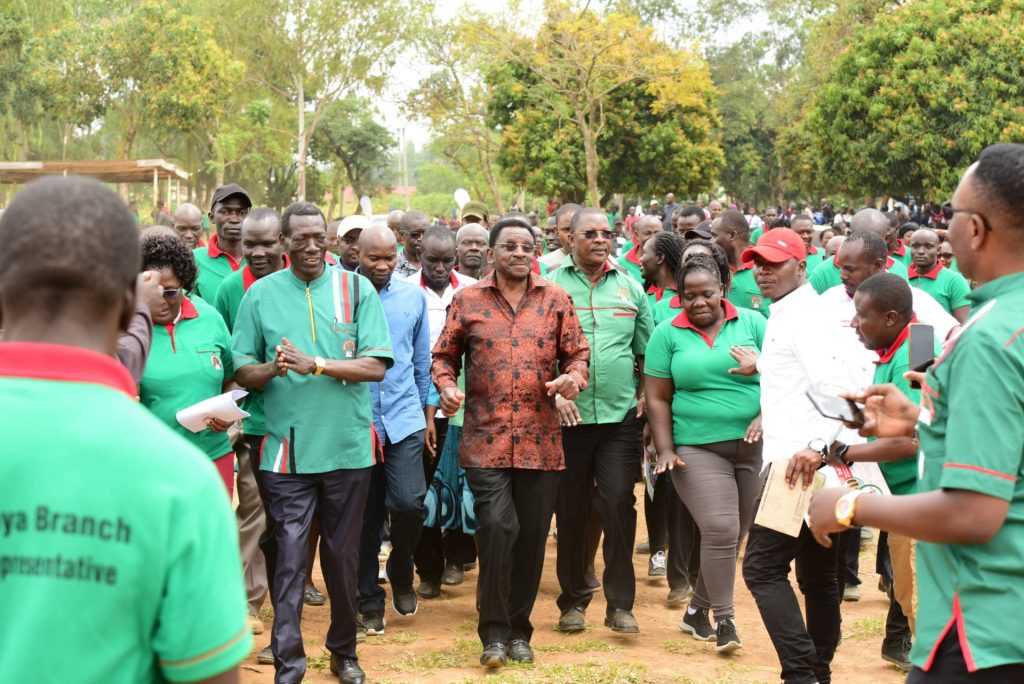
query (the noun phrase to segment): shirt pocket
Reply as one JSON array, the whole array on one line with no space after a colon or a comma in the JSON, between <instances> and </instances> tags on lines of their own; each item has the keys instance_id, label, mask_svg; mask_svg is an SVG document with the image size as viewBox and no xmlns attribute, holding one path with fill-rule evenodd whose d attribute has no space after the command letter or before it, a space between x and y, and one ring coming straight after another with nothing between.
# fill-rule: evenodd
<instances>
[{"instance_id":1,"label":"shirt pocket","mask_svg":"<svg viewBox=\"0 0 1024 684\"><path fill-rule=\"evenodd\" d=\"M356 358L357 348L357 325L354 323L347 323L334 319L331 326L332 340L330 358L339 359L343 360Z\"/></svg>"},{"instance_id":2,"label":"shirt pocket","mask_svg":"<svg viewBox=\"0 0 1024 684\"><path fill-rule=\"evenodd\" d=\"M198 347L195 352L198 366L205 377L212 379L218 379L222 381L224 376L224 368L222 354L222 350L216 345Z\"/></svg>"}]
</instances>

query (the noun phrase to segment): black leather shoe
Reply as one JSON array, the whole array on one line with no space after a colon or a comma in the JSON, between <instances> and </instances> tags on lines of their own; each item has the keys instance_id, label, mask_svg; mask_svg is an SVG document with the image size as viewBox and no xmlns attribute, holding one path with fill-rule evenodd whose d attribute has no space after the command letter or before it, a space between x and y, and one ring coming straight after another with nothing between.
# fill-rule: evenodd
<instances>
[{"instance_id":1,"label":"black leather shoe","mask_svg":"<svg viewBox=\"0 0 1024 684\"><path fill-rule=\"evenodd\" d=\"M584 609L577 607L570 607L561 613L556 629L557 631L565 633L575 633L585 631L585 613Z\"/></svg>"},{"instance_id":2,"label":"black leather shoe","mask_svg":"<svg viewBox=\"0 0 1024 684\"><path fill-rule=\"evenodd\" d=\"M330 672L338 677L341 684L365 684L365 674L359 665L356 659L341 657L332 654L330 664Z\"/></svg>"},{"instance_id":3,"label":"black leather shoe","mask_svg":"<svg viewBox=\"0 0 1024 684\"><path fill-rule=\"evenodd\" d=\"M504 666L507 662L508 656L505 644L501 643L492 643L486 645L481 656L480 661L481 665L490 668L499 668Z\"/></svg>"},{"instance_id":4,"label":"black leather shoe","mask_svg":"<svg viewBox=\"0 0 1024 684\"><path fill-rule=\"evenodd\" d=\"M534 655L528 641L524 639L512 639L509 645L508 652L508 656L512 661L530 663L534 662Z\"/></svg>"},{"instance_id":5,"label":"black leather shoe","mask_svg":"<svg viewBox=\"0 0 1024 684\"><path fill-rule=\"evenodd\" d=\"M622 633L637 633L640 631L636 620L630 611L623 609L616 609L607 613L604 623L606 627L610 627L614 631Z\"/></svg>"}]
</instances>

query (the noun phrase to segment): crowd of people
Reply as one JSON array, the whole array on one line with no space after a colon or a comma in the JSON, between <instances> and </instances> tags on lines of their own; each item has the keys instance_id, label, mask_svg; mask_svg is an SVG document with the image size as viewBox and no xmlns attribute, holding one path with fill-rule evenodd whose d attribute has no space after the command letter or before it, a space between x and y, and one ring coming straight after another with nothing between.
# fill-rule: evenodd
<instances>
[{"instance_id":1,"label":"crowd of people","mask_svg":"<svg viewBox=\"0 0 1024 684\"><path fill-rule=\"evenodd\" d=\"M617 633L637 634L635 550L648 555L647 575L667 579L669 606L686 606L679 629L727 654L742 648L741 624L763 622L787 683L843 681L830 665L840 641L841 601L855 600L861 528L879 528L878 568L890 602L881 657L909 671L908 682L1024 682L1024 650L1015 628L1024 595L1024 145L986 147L939 211L909 203L834 212L826 202L807 210L676 203L672 194L640 211L550 204L548 219L515 211L492 217L483 202L466 203L457 230L418 211L392 212L385 226L360 215L329 221L315 204L297 201L278 215L233 183L216 189L207 214L187 203L141 232L123 201L97 181L76 177L42 179L22 189L0 217L0 405L8 440L0 466L0 681L54 680L231 682L265 625L259 615L268 597L273 607L270 644L256 655L281 684L302 682L307 666L300 620L305 606L329 603L330 670L344 683L365 682L356 644L386 633L388 616L400 623L474 573L482 667L534 661L532 615L551 533L556 536L557 631L581 633L593 619ZM242 421L210 416L198 431L187 428L179 412L225 392L241 397ZM795 530L779 530L757 511L788 506L788 495L810 504ZM758 615L736 614L737 571L756 601ZM842 397L850 413L827 416L813 396ZM926 326L929 369L915 364L916 332ZM637 491L641 488L648 539L637 540ZM587 614L599 589L606 599L603 620ZM882 484L863 481L864 464L876 464ZM325 580L323 594L312 582L317 557Z\"/></svg>"}]
</instances>

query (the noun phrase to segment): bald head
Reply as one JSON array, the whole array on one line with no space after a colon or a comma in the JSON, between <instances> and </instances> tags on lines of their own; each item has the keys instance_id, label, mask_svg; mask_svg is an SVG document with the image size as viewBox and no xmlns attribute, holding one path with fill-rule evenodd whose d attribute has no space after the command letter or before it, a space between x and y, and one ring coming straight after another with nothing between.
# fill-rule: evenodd
<instances>
[{"instance_id":1,"label":"bald head","mask_svg":"<svg viewBox=\"0 0 1024 684\"><path fill-rule=\"evenodd\" d=\"M171 225L176 235L183 240L190 249L196 249L203 227L202 221L204 213L196 206L188 202L179 206L173 216Z\"/></svg>"},{"instance_id":2,"label":"bald head","mask_svg":"<svg viewBox=\"0 0 1024 684\"><path fill-rule=\"evenodd\" d=\"M395 234L389 227L377 224L362 230L357 241L358 247L359 270L361 274L368 278L378 292L386 287L391 278L397 263L397 240Z\"/></svg>"},{"instance_id":3,"label":"bald head","mask_svg":"<svg viewBox=\"0 0 1024 684\"><path fill-rule=\"evenodd\" d=\"M397 234L401 227L402 219L404 212L397 210L392 210L387 217L387 227Z\"/></svg>"},{"instance_id":4,"label":"bald head","mask_svg":"<svg viewBox=\"0 0 1024 684\"><path fill-rule=\"evenodd\" d=\"M869 231L875 233L885 241L891 228L891 224L888 218L881 212L873 208L866 208L857 212L852 218L850 227L852 233L863 231Z\"/></svg>"},{"instance_id":5,"label":"bald head","mask_svg":"<svg viewBox=\"0 0 1024 684\"><path fill-rule=\"evenodd\" d=\"M395 234L390 228L378 224L362 230L358 239L358 244L361 250L368 250L385 249L389 247L396 247L397 241Z\"/></svg>"}]
</instances>

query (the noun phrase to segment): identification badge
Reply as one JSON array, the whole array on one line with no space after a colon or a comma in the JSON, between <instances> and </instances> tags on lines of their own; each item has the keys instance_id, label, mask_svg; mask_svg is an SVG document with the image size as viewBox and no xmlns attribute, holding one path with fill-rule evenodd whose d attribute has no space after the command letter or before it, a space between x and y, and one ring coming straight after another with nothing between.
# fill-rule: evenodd
<instances>
[{"instance_id":1,"label":"identification badge","mask_svg":"<svg viewBox=\"0 0 1024 684\"><path fill-rule=\"evenodd\" d=\"M756 309L760 309L762 305L763 301L762 296L751 296L751 306Z\"/></svg>"},{"instance_id":2,"label":"identification badge","mask_svg":"<svg viewBox=\"0 0 1024 684\"><path fill-rule=\"evenodd\" d=\"M213 354L210 358L212 365L214 369L219 371L223 369L223 365L221 360L217 354Z\"/></svg>"}]
</instances>

